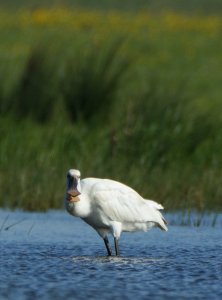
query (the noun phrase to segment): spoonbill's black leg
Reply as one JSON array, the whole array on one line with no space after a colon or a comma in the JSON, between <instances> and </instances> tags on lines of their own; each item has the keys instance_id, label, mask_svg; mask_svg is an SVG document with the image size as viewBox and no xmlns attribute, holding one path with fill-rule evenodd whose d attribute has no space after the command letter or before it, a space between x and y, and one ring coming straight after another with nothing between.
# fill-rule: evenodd
<instances>
[{"instance_id":1,"label":"spoonbill's black leg","mask_svg":"<svg viewBox=\"0 0 222 300\"><path fill-rule=\"evenodd\" d=\"M120 254L119 249L118 240L115 236L114 238L115 248L116 256L119 256Z\"/></svg>"},{"instance_id":2,"label":"spoonbill's black leg","mask_svg":"<svg viewBox=\"0 0 222 300\"><path fill-rule=\"evenodd\" d=\"M107 235L104 239L104 241L108 254L108 256L112 256L112 251L110 246L109 243L109 241Z\"/></svg>"}]
</instances>

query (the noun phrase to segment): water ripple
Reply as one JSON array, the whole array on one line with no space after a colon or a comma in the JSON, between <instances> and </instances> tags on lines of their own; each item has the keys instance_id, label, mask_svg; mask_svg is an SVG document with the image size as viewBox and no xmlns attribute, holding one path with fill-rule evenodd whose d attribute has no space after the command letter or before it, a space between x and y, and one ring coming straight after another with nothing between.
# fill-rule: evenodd
<instances>
[{"instance_id":1,"label":"water ripple","mask_svg":"<svg viewBox=\"0 0 222 300\"><path fill-rule=\"evenodd\" d=\"M154 230L148 233L128 234L123 235L120 242L121 257L107 257L102 240L91 229L82 222L64 215L51 214L46 217L42 214L34 215L36 225L28 235L29 229L33 222L33 214L26 214L26 220L7 230L2 230L0 236L0 264L1 268L0 277L0 300L49 299L94 299L134 299L222 299L221 283L222 273L221 230L216 228L196 228L171 226L169 232L165 234L158 230ZM23 214L11 213L7 221L12 223L24 218ZM75 230L70 232L73 225Z\"/></svg>"}]
</instances>

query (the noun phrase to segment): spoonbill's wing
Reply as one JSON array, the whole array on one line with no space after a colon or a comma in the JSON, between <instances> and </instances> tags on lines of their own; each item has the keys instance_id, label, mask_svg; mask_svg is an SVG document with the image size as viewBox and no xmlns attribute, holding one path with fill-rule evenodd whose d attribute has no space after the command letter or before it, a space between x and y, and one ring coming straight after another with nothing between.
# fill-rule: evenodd
<instances>
[{"instance_id":1,"label":"spoonbill's wing","mask_svg":"<svg viewBox=\"0 0 222 300\"><path fill-rule=\"evenodd\" d=\"M103 214L112 221L132 223L138 223L153 222L159 224L163 229L168 230L164 224L164 220L159 210L162 206L157 203L153 201L144 200L138 193L131 188L125 185L115 181L104 179L94 185L92 192L92 195L94 199L94 203L101 212Z\"/></svg>"}]
</instances>

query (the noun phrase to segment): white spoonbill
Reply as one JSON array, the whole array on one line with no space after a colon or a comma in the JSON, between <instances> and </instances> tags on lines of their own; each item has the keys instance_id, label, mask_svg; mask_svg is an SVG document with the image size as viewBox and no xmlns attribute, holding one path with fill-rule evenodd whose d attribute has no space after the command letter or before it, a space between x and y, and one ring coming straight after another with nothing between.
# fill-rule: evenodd
<instances>
[{"instance_id":1,"label":"white spoonbill","mask_svg":"<svg viewBox=\"0 0 222 300\"><path fill-rule=\"evenodd\" d=\"M147 200L143 198L135 191L126 185L119 182L107 179L91 178L87 178L80 180L80 170L70 169L67 174L67 188L65 198L65 205L67 210L71 215L82 218L87 223L93 227L103 239L109 256L113 254L108 239L108 234L111 233L114 238L115 249L116 255L119 255L118 241L122 232L146 231L155 226L157 226L161 229L167 231L166 222L159 210L163 209L163 206L151 200Z\"/></svg>"}]
</instances>

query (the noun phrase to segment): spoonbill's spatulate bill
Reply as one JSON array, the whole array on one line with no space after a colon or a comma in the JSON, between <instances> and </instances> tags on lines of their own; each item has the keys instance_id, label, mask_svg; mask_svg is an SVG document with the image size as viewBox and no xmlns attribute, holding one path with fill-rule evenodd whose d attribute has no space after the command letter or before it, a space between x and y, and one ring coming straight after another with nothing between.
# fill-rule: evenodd
<instances>
[{"instance_id":1,"label":"spoonbill's spatulate bill","mask_svg":"<svg viewBox=\"0 0 222 300\"><path fill-rule=\"evenodd\" d=\"M67 211L72 215L83 219L87 223L93 227L103 239L109 256L113 253L109 244L108 235L110 233L114 236L115 251L116 255L119 255L119 250L118 241L122 232L146 231L150 229L154 226L157 226L161 229L167 231L166 222L160 211L164 208L159 204L151 200L147 200L143 198L135 191L131 188L119 182L107 179L91 178L87 178L80 180L80 170L70 169L67 175L67 188L65 198L65 203Z\"/></svg>"}]
</instances>

